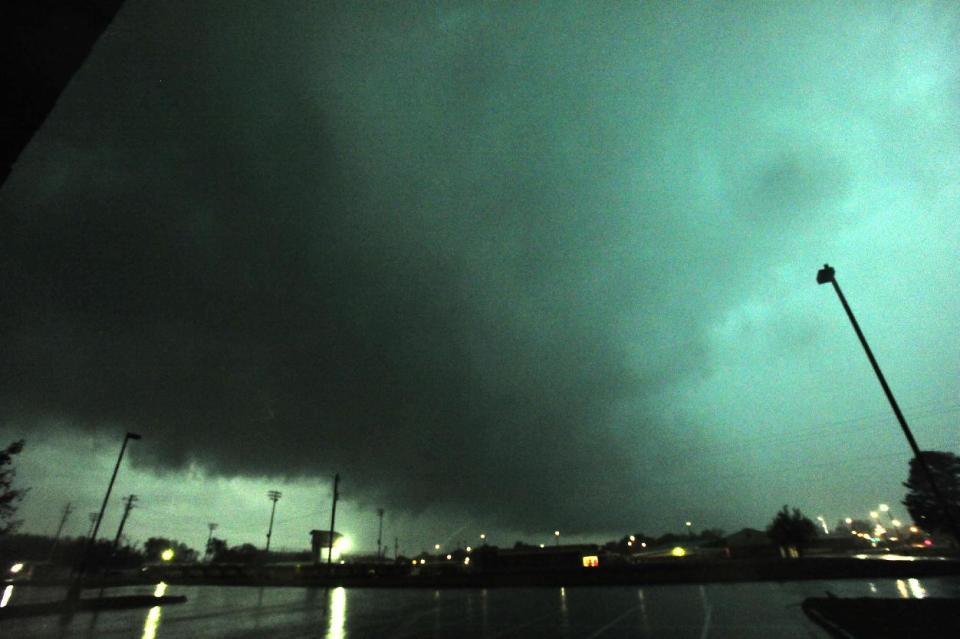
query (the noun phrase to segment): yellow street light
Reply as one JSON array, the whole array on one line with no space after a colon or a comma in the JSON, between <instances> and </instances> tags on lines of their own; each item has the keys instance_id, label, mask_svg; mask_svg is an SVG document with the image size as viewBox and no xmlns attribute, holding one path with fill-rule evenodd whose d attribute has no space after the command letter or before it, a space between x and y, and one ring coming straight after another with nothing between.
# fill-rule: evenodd
<instances>
[{"instance_id":1,"label":"yellow street light","mask_svg":"<svg viewBox=\"0 0 960 639\"><path fill-rule=\"evenodd\" d=\"M168 562L174 558L175 554L173 549L168 548L161 552L160 556L163 561Z\"/></svg>"}]
</instances>

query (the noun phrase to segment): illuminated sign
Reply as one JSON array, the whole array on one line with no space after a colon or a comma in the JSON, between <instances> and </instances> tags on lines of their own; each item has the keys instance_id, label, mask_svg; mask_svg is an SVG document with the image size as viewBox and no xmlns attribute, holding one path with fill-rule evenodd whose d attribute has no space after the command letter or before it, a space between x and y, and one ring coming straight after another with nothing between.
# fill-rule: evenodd
<instances>
[{"instance_id":1,"label":"illuminated sign","mask_svg":"<svg viewBox=\"0 0 960 639\"><path fill-rule=\"evenodd\" d=\"M599 566L599 560L598 556L582 556L582 563L583 567L588 568L594 568Z\"/></svg>"}]
</instances>

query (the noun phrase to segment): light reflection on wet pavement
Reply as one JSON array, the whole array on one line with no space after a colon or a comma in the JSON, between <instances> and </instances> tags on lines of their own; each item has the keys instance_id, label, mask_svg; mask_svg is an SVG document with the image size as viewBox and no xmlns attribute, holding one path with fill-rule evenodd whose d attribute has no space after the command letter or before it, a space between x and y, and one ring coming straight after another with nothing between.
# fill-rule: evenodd
<instances>
[{"instance_id":1,"label":"light reflection on wet pavement","mask_svg":"<svg viewBox=\"0 0 960 639\"><path fill-rule=\"evenodd\" d=\"M55 617L0 621L0 635L26 638L52 637L73 638L112 637L159 639L170 637L248 638L257 637L343 639L366 637L453 637L495 639L510 637L561 637L567 639L634 637L804 637L827 637L799 609L803 598L824 595L827 591L842 597L960 597L959 578L897 579L607 587L521 588L426 590L419 589L269 588L205 586L151 586L108 589L106 595L154 594L185 595L188 603L145 609L78 614L65 626ZM9 597L11 605L58 598L61 593L55 589L16 587Z\"/></svg>"}]
</instances>

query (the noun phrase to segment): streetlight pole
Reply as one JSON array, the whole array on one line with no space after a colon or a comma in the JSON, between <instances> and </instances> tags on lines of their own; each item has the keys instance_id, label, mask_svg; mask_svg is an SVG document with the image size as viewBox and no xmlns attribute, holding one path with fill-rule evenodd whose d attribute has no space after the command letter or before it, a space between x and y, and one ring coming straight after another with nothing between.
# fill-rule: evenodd
<instances>
[{"instance_id":1,"label":"streetlight pole","mask_svg":"<svg viewBox=\"0 0 960 639\"><path fill-rule=\"evenodd\" d=\"M269 490L267 496L273 502L272 506L268 532L266 537L267 539L265 554L269 553L276 506L277 501L282 497L282 492L275 490Z\"/></svg>"},{"instance_id":2,"label":"streetlight pole","mask_svg":"<svg viewBox=\"0 0 960 639\"><path fill-rule=\"evenodd\" d=\"M931 470L922 455L919 447L894 397L858 323L835 277L835 270L827 264L817 272L817 284L831 283L854 329L903 432L926 479L930 486L935 498L943 513L946 522L958 543L960 543L960 529L951 515L948 504L936 483Z\"/></svg>"},{"instance_id":3,"label":"streetlight pole","mask_svg":"<svg viewBox=\"0 0 960 639\"><path fill-rule=\"evenodd\" d=\"M555 546L559 546L560 531L555 529L554 533L555 539Z\"/></svg>"},{"instance_id":4,"label":"streetlight pole","mask_svg":"<svg viewBox=\"0 0 960 639\"><path fill-rule=\"evenodd\" d=\"M103 501L99 512L93 526L82 556L75 580L68 592L68 600L74 601L79 598L81 583L87 564L89 553L94 543L116 478L129 440L140 440L142 436L128 431L125 436Z\"/></svg>"}]
</instances>

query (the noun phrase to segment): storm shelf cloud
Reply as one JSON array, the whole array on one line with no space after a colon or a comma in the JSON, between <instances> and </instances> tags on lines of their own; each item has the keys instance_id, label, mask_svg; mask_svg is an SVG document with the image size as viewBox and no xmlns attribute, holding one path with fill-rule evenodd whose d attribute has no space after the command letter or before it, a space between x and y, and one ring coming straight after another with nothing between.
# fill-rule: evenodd
<instances>
[{"instance_id":1,"label":"storm shelf cloud","mask_svg":"<svg viewBox=\"0 0 960 639\"><path fill-rule=\"evenodd\" d=\"M905 402L958 402L958 203L960 168L959 11L950 4L548 3L161 3L128 0L0 191L1 353L0 415L4 430L39 438L127 429L145 434L131 452L135 465L162 474L198 466L214 476L349 477L354 499L407 512L483 518L514 530L610 531L648 521L667 526L681 510L728 522L788 469L836 458L836 447L805 432L884 408L837 303L812 281L823 260L836 263ZM945 420L917 424L926 441L951 445ZM799 501L835 491L822 483L792 495ZM901 446L894 433L871 440L887 452ZM906 477L906 450L891 471L892 485ZM853 460L870 451L846 449Z\"/></svg>"}]
</instances>

